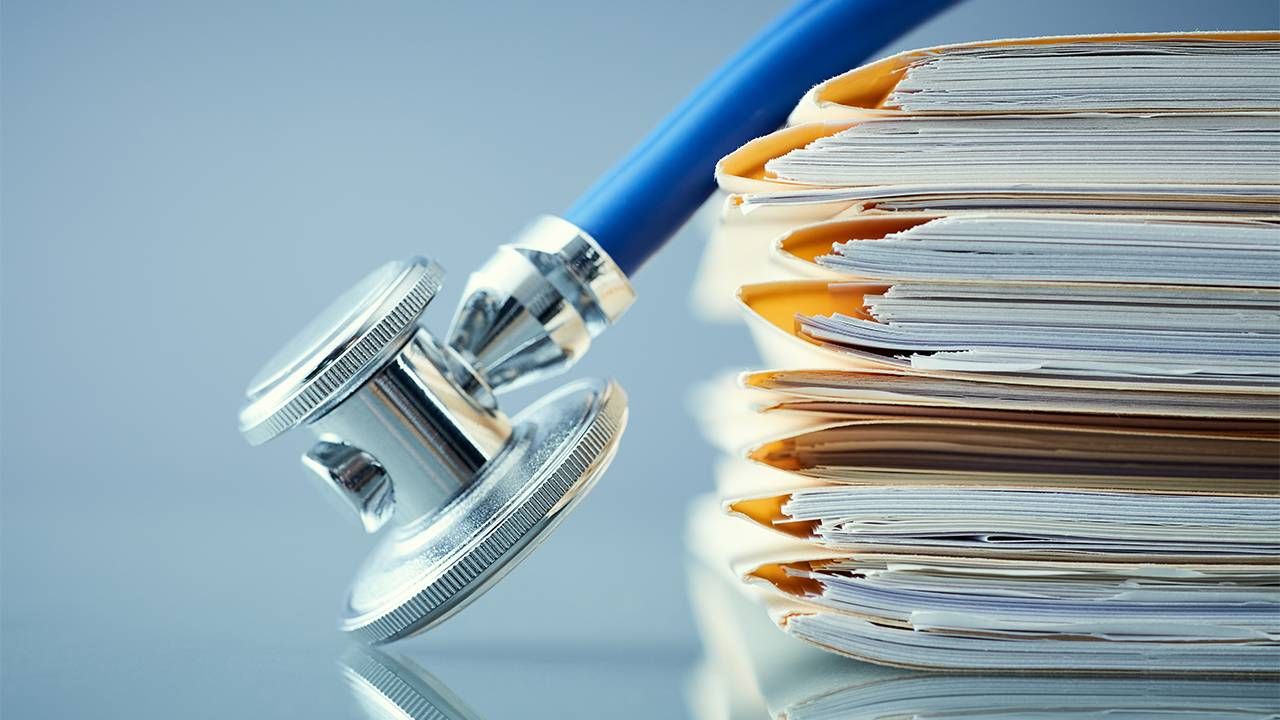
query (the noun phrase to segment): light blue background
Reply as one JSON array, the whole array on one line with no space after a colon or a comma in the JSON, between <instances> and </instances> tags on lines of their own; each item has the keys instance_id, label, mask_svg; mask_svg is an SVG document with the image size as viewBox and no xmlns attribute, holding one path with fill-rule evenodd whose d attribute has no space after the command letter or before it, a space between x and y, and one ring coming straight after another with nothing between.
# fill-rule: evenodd
<instances>
[{"instance_id":1,"label":"light blue background","mask_svg":"<svg viewBox=\"0 0 1280 720\"><path fill-rule=\"evenodd\" d=\"M5 2L0 12L2 277L0 594L0 714L4 717L346 717L349 710L332 666L341 645L333 621L350 573L370 544L347 518L334 514L297 467L301 435L250 450L234 428L241 389L260 362L315 309L368 269L388 259L427 253L451 271L444 295L429 316L441 332L466 274L530 216L564 208L689 90L783 6L782 2L651 2L638 3ZM683 592L681 533L686 499L709 488L712 458L682 406L689 385L753 356L742 328L701 326L686 319L686 298L701 239L688 231L637 278L641 299L618 330L602 338L577 374L616 375L631 394L631 426L611 473L550 542L494 590L440 630L406 646L487 717L677 716L683 712L682 684L700 650ZM1277 27L1276 1L973 0L941 16L887 49L1005 36L1111 31Z\"/></svg>"}]
</instances>

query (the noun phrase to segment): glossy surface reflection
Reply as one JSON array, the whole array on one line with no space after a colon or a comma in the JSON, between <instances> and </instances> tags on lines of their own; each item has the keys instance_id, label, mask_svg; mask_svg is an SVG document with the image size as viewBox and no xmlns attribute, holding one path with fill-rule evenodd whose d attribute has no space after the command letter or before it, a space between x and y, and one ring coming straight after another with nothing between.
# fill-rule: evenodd
<instances>
[{"instance_id":1,"label":"glossy surface reflection","mask_svg":"<svg viewBox=\"0 0 1280 720\"><path fill-rule=\"evenodd\" d=\"M465 706L464 702L428 672L410 661L366 646L354 645L344 654L339 662L340 671L355 704L367 720L475 720L479 717Z\"/></svg>"},{"instance_id":2,"label":"glossy surface reflection","mask_svg":"<svg viewBox=\"0 0 1280 720\"><path fill-rule=\"evenodd\" d=\"M1033 718L1040 720L1081 720L1085 718L1133 718L1262 720L1280 716L1280 687L1275 682L1233 678L1081 677L929 673L870 665L820 651L775 629L761 606L744 594L726 572L707 566L692 552L687 561L689 592L702 646L702 659L677 669L683 676L684 693L671 686L665 673L654 674L654 658L601 656L575 661L535 659L513 643L511 657L459 662L457 657L438 656L428 648L375 650L361 646L348 647L340 659L341 681L365 719L472 720L483 717L677 717L670 702L683 694L684 709L693 720L897 720L904 718ZM491 716L474 709L485 705L503 709Z\"/></svg>"}]
</instances>

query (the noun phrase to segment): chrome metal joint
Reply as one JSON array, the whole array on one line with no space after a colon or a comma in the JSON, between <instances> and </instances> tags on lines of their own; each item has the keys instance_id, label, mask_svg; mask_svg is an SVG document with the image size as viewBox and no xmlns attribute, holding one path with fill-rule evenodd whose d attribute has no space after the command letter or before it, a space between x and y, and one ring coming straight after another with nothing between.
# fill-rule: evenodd
<instances>
[{"instance_id":1,"label":"chrome metal joint","mask_svg":"<svg viewBox=\"0 0 1280 720\"><path fill-rule=\"evenodd\" d=\"M359 448L342 442L320 441L302 457L303 465L323 481L325 486L335 491L338 499L357 514L367 532L373 533L380 529L391 517L394 507L395 498L390 479L385 470L371 455Z\"/></svg>"},{"instance_id":2,"label":"chrome metal joint","mask_svg":"<svg viewBox=\"0 0 1280 720\"><path fill-rule=\"evenodd\" d=\"M571 223L553 216L541 216L526 227L513 243L500 246L491 259L470 276L454 318L448 342L475 368L489 387L499 391L530 384L567 369L585 354L593 339L619 319L636 297L624 273L587 233Z\"/></svg>"},{"instance_id":3,"label":"chrome metal joint","mask_svg":"<svg viewBox=\"0 0 1280 720\"><path fill-rule=\"evenodd\" d=\"M452 352L438 345L426 330L420 329L373 377L339 405L309 424L324 444L339 442L359 448L373 458L394 486L395 522L404 525L435 511L475 477L482 467L501 449L511 433L510 420L494 405L486 406L460 388L453 378L465 373L463 365L451 358ZM307 465L323 478L342 477L333 466L316 462L315 451L309 453ZM341 481L334 486L342 493L350 492ZM317 457L336 457L322 451Z\"/></svg>"}]
</instances>

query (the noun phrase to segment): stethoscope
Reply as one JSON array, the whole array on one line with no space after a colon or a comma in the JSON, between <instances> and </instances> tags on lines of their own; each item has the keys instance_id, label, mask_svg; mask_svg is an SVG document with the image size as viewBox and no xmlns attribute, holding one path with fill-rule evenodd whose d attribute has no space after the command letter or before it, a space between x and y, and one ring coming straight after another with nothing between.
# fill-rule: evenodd
<instances>
[{"instance_id":1,"label":"stethoscope","mask_svg":"<svg viewBox=\"0 0 1280 720\"><path fill-rule=\"evenodd\" d=\"M636 299L629 278L679 229L714 190L712 169L718 159L747 141L782 126L794 101L815 84L847 69L955 0L822 0L798 4L761 33L678 106L637 148L582 196L562 217L539 217L470 276L445 343L420 324L420 316L439 291L444 274L437 264L422 258L387 263L345 293L280 351L250 383L239 428L251 444L263 443L294 427L308 426L318 437L302 462L355 513L368 533L391 526L356 575L343 610L342 629L375 644L416 634L445 619L481 594L543 540L609 466L628 417L626 395L614 381L587 379L567 384L509 418L500 408L495 394L564 372L588 350L592 339L614 324Z\"/></svg>"}]
</instances>

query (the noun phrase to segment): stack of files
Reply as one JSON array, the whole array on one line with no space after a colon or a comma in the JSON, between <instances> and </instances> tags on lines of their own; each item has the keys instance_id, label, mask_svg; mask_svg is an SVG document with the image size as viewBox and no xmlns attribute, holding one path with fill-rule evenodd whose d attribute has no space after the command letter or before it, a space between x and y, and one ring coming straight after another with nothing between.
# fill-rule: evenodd
<instances>
[{"instance_id":1,"label":"stack of files","mask_svg":"<svg viewBox=\"0 0 1280 720\"><path fill-rule=\"evenodd\" d=\"M825 87L878 86L876 104L837 121L790 127L735 151L718 168L726 191L753 184L800 187L799 193L918 184L927 178L976 177L1026 188L1073 187L1106 174L1107 185L1060 193L1063 205L883 211L855 203L817 221L794 214L804 203L727 216L703 263L704 279L733 295L766 366L705 386L696 405L707 436L730 456L718 478L723 511L770 534L788 551L736 574L792 608L772 615L784 631L829 651L890 666L973 671L1229 674L1280 674L1280 214L1273 182L1280 179L1280 108L1269 93L1251 90L1275 75L1275 33L1015 42L980 51L937 49L854 71ZM1004 80L982 64L993 59L1046 68L1042 99L1027 85L1016 114L962 92L955 109L937 105L967 67L985 93ZM1101 82L1098 64L1135 69L1135 82ZM825 111L821 85L801 102L797 117ZM1203 209L1230 197L1259 199L1266 208ZM772 274L767 281L744 282L747 257ZM1193 80L1161 85L1172 67ZM1113 191L1133 207L1103 207ZM911 82L912 68L937 67Z\"/></svg>"},{"instance_id":2,"label":"stack of files","mask_svg":"<svg viewBox=\"0 0 1280 720\"><path fill-rule=\"evenodd\" d=\"M691 536L695 554L721 545L742 550L721 569L770 599L771 616L784 632L835 653L890 666L971 671L1243 674L1280 673L1280 501L1275 492L1277 446L1273 422L1233 421L1203 446L1196 418L1118 418L1114 430L1088 436L1097 454L1052 439L1027 440L1003 411L972 411L954 425L926 414L879 412L869 405L843 412L779 409L775 394L731 386L735 378L726 377L704 387L697 402L704 431L726 454L745 445L747 457L726 457L716 471L721 522L706 519ZM1145 461L1185 450L1187 441L1204 448L1219 442L1233 443L1219 460L1256 456L1217 477L1204 470L1209 459L1185 455L1187 466L1148 476ZM1057 433L1070 426L1060 414L1049 426ZM1039 417L1022 411L1026 424Z\"/></svg>"},{"instance_id":3,"label":"stack of files","mask_svg":"<svg viewBox=\"0 0 1280 720\"><path fill-rule=\"evenodd\" d=\"M1084 36L979 42L900 53L819 84L800 101L787 128L749 143L720 161L715 175L726 196L696 292L694 311L711 320L733 320L732 290L739 284L778 277L778 268L761 252L776 235L810 223L859 215L904 212L961 213L979 211L1077 211L1112 214L1218 216L1271 220L1280 218L1280 97L1280 32Z\"/></svg>"},{"instance_id":4,"label":"stack of files","mask_svg":"<svg viewBox=\"0 0 1280 720\"><path fill-rule=\"evenodd\" d=\"M831 275L825 280L745 285L738 298L767 323L871 366L966 372L1014 372L1063 380L1070 378L1158 383L1165 387L1204 384L1256 387L1274 384L1280 374L1280 226L1271 222L1092 215L1080 213L978 213L948 216L905 214L820 223L781 237L775 250L795 264L816 266Z\"/></svg>"},{"instance_id":5,"label":"stack of files","mask_svg":"<svg viewBox=\"0 0 1280 720\"><path fill-rule=\"evenodd\" d=\"M700 720L899 720L903 718L991 718L1065 720L1076 718L1225 718L1259 720L1280 716L1280 695L1270 680L1228 676L1219 677L1039 676L1010 673L940 674L874 665L819 651L809 644L775 631L766 614L797 617L822 611L787 599L755 585L743 585L729 568L744 572L803 548L780 546L765 533L721 515L716 498L707 496L694 501L688 520L688 545L695 550L686 561L691 601L704 655L690 676L686 695L692 716Z\"/></svg>"}]
</instances>

